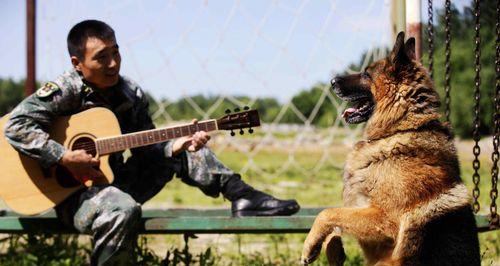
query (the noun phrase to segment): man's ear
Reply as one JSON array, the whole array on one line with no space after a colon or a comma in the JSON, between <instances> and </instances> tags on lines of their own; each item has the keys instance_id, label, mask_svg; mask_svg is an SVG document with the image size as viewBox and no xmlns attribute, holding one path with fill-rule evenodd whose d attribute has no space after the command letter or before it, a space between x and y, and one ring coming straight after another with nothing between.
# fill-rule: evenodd
<instances>
[{"instance_id":1,"label":"man's ear","mask_svg":"<svg viewBox=\"0 0 500 266\"><path fill-rule=\"evenodd\" d=\"M76 71L81 71L81 63L80 59L77 59L79 58L75 56L71 56L71 62Z\"/></svg>"}]
</instances>

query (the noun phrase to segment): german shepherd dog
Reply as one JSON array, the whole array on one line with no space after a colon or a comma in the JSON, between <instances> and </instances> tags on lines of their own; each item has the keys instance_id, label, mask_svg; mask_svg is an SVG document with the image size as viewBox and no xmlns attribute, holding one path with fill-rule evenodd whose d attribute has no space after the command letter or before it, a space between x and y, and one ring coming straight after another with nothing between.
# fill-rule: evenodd
<instances>
[{"instance_id":1,"label":"german shepherd dog","mask_svg":"<svg viewBox=\"0 0 500 266\"><path fill-rule=\"evenodd\" d=\"M323 245L330 265L342 265L345 259L341 238L342 233L351 234L358 240L368 265L480 265L479 245L476 226L467 190L460 178L458 158L449 127L439 121L439 96L435 90L427 70L415 58L415 38L410 38L405 44L403 31L398 36L393 49L387 58L375 62L358 74L336 77L332 81L332 89L341 99L353 105L342 113L347 123L359 123L367 121L363 140L356 143L353 150L347 157L343 178L344 185L343 196L344 207L326 209L317 216L304 243L301 261L306 265L316 260Z\"/></svg>"}]
</instances>

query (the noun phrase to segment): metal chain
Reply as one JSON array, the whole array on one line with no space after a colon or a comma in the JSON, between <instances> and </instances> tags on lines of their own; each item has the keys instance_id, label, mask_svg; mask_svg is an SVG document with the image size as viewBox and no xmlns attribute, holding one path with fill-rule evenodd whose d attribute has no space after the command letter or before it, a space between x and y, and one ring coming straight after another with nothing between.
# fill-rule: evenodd
<instances>
[{"instance_id":1,"label":"metal chain","mask_svg":"<svg viewBox=\"0 0 500 266\"><path fill-rule=\"evenodd\" d=\"M493 162L491 174L492 174L492 187L490 193L491 202L490 209L490 228L496 228L500 227L500 221L497 210L496 201L498 194L497 186L498 182L498 175L499 171L498 166L498 162L500 157L499 148L500 120L499 114L500 110L500 78L500 1L497 1L496 12L496 40L495 45L496 49L495 68L495 78L496 82L495 86L494 105L493 120L494 128L493 145L492 162Z\"/></svg>"},{"instance_id":2,"label":"metal chain","mask_svg":"<svg viewBox=\"0 0 500 266\"><path fill-rule=\"evenodd\" d=\"M446 121L450 123L450 119L451 107L450 109L451 99L450 94L451 88L450 84L451 74L451 43L451 0L446 0L445 5L445 113Z\"/></svg>"},{"instance_id":3,"label":"metal chain","mask_svg":"<svg viewBox=\"0 0 500 266\"><path fill-rule=\"evenodd\" d=\"M431 79L433 79L433 64L434 44L434 37L433 16L433 0L428 0L428 23L427 27L428 37L428 55L429 67L428 67Z\"/></svg>"},{"instance_id":4,"label":"metal chain","mask_svg":"<svg viewBox=\"0 0 500 266\"><path fill-rule=\"evenodd\" d=\"M480 167L480 163L479 158L480 153L479 140L480 140L479 131L480 122L479 119L480 107L479 103L480 99L480 82L481 84L480 75L480 71L481 67L480 60L480 46L481 42L480 33L480 0L474 0L475 31L475 85L474 96L475 100L474 111L474 118L473 125L474 123L473 135L474 143L473 152L474 156L473 165L474 172L472 177L474 185L473 192L473 200L474 198L473 207L474 213L478 213L480 209L480 205L478 200L480 193L479 186L480 180L480 176L478 172Z\"/></svg>"}]
</instances>

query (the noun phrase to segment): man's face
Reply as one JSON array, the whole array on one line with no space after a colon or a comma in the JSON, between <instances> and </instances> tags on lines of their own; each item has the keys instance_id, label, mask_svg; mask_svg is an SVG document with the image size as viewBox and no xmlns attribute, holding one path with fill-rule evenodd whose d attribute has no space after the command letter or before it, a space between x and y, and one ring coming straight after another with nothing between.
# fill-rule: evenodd
<instances>
[{"instance_id":1,"label":"man's face","mask_svg":"<svg viewBox=\"0 0 500 266\"><path fill-rule=\"evenodd\" d=\"M103 40L96 38L89 38L86 42L83 61L74 56L71 57L71 61L76 70L82 73L84 80L99 89L105 89L116 85L119 79L119 74L121 58L116 40Z\"/></svg>"}]
</instances>

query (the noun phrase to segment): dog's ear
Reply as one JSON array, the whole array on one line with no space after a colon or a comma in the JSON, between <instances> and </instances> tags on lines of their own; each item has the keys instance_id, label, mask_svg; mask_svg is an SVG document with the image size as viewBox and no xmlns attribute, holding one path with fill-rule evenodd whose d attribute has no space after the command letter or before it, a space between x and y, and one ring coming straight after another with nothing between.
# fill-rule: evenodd
<instances>
[{"instance_id":1,"label":"dog's ear","mask_svg":"<svg viewBox=\"0 0 500 266\"><path fill-rule=\"evenodd\" d=\"M411 37L405 45L405 41L404 43L405 33L401 31L397 36L395 44L390 54L390 59L393 64L398 68L407 64L415 57L415 39Z\"/></svg>"},{"instance_id":2,"label":"dog's ear","mask_svg":"<svg viewBox=\"0 0 500 266\"><path fill-rule=\"evenodd\" d=\"M411 60L415 60L416 59L415 46L415 39L416 38L412 37L408 39L405 44L405 53L407 57Z\"/></svg>"},{"instance_id":3,"label":"dog's ear","mask_svg":"<svg viewBox=\"0 0 500 266\"><path fill-rule=\"evenodd\" d=\"M404 39L405 33L403 32L399 32L399 34L397 35L395 43L393 48L391 52L389 57L390 57L391 62L395 63L402 54L403 56L402 52L404 52Z\"/></svg>"}]
</instances>

